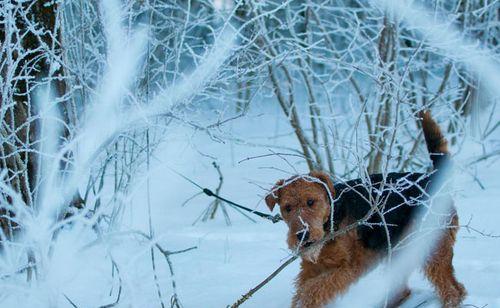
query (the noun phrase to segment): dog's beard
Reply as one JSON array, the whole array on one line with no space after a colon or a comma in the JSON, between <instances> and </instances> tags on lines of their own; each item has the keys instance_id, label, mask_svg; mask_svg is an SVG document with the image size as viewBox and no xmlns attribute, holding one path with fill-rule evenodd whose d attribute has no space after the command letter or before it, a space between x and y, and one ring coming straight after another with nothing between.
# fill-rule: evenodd
<instances>
[{"instance_id":1,"label":"dog's beard","mask_svg":"<svg viewBox=\"0 0 500 308\"><path fill-rule=\"evenodd\" d=\"M323 247L323 244L314 244L310 247L309 247L302 252L301 257L304 259L309 261L313 263L316 263L318 259L320 254Z\"/></svg>"}]
</instances>

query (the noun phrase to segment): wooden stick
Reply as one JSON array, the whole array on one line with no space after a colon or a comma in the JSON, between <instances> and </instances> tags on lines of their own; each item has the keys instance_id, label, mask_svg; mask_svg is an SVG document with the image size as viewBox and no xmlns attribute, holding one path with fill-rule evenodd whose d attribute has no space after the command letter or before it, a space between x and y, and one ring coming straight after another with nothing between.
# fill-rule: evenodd
<instances>
[{"instance_id":1,"label":"wooden stick","mask_svg":"<svg viewBox=\"0 0 500 308\"><path fill-rule=\"evenodd\" d=\"M232 308L236 308L238 307L246 301L255 293L265 285L271 280L286 267L298 258L298 255L293 255L295 256L290 257L287 261L280 266L267 277L260 283L242 296L241 298L230 306L228 304L228 307Z\"/></svg>"}]
</instances>

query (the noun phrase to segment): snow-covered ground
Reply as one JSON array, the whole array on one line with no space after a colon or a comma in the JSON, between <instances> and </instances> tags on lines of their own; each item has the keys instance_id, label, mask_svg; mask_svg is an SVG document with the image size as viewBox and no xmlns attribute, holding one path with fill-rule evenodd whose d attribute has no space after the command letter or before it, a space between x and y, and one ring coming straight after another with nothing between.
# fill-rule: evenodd
<instances>
[{"instance_id":1,"label":"snow-covered ground","mask_svg":"<svg viewBox=\"0 0 500 308\"><path fill-rule=\"evenodd\" d=\"M220 211L213 221L193 223L211 201L207 196L198 196L182 207L183 202L198 192L197 188L171 171L170 167L211 189L217 186L218 176L211 164L215 156L225 179L220 195L265 212L269 211L261 199L266 191L277 179L289 176L277 169L293 171L280 157L257 158L240 162L245 158L269 153L265 148L239 144L229 141L222 143L214 142L201 132L195 133L189 128L173 126L161 147L155 152L150 174L150 193L155 239L166 249L174 251L196 246L195 250L171 256L179 298L184 307L226 307L266 277L289 256L285 241L287 229L283 223L275 224L257 217L254 223L228 207L232 225L227 226ZM65 295L78 307L97 307L114 302L118 293L119 275L122 286L118 307L160 307L160 302L151 264L150 245L133 234L131 230L148 230L147 199L147 184L145 175L136 178L130 204L125 210L121 227L103 242L94 242L96 236L76 226L61 234L43 284L27 292L12 284L11 288L2 292L4 307L36 307L47 306L72 307ZM464 283L469 293L465 303L479 307L500 307L500 238L492 238L462 229L458 235L454 262L459 280ZM500 164L497 159L495 163L485 162L479 165L476 178L484 185L484 191L466 172L456 172L456 185L459 191L455 199L462 225L470 221L471 226L484 232L499 234ZM236 137L243 137L251 143L279 144L294 147L295 143L288 127L269 112L265 114L253 112L249 117L231 122L224 130ZM293 293L293 281L299 269L299 262L295 261L245 303L242 307L288 307ZM415 295L402 307L415 307L426 301L421 307L438 307L431 287L420 273L416 272L409 281ZM172 292L170 272L162 255L156 252L157 279L164 302L169 307ZM464 161L478 153L470 141L470 146L456 157L456 161ZM114 257L119 273L113 280L109 256ZM306 165L297 165L298 172L306 171ZM378 285L374 275L373 289Z\"/></svg>"},{"instance_id":2,"label":"snow-covered ground","mask_svg":"<svg viewBox=\"0 0 500 308\"><path fill-rule=\"evenodd\" d=\"M199 249L174 257L176 276L181 298L186 307L222 307L233 302L261 281L284 261L289 254L285 244L286 228L282 223L274 224L257 218L257 223L251 222L231 209L232 226L226 226L220 212L215 221L190 225L210 201L207 197L197 197L182 209L178 204L196 192L196 188L168 170L159 166L151 191L155 206L154 222L158 232L165 235L164 243L171 249L180 249L196 244ZM263 148L211 143L196 149L206 154L218 157L225 179L222 195L265 212L267 208L261 199L264 191L253 183L269 188L278 178L288 176L273 169L262 169L263 166L290 169L280 158L257 159L239 163L238 161L254 155L267 154ZM486 237L462 228L458 235L454 263L458 278L467 288L469 295L465 303L477 306L500 307L500 238ZM478 169L477 178L485 186L484 190L466 173L456 172L456 185L459 191L455 199L461 222L488 233L499 234L498 222L499 216L500 182L498 178L500 162L485 164ZM214 187L217 182L217 176L210 164L210 160L199 155L181 138L167 142L166 151L157 154L158 159L205 186ZM250 307L285 307L289 305L293 292L293 280L299 269L298 261L289 266L243 306ZM420 273L416 272L409 281L415 295L403 307L415 307L426 299L429 303L428 307L438 306L431 286ZM236 123L234 129L250 137L262 137L259 141L264 143L268 134L265 116L252 122ZM457 161L464 161L474 153L472 146L456 157ZM172 162L171 157L182 157L182 161ZM305 166L300 166L299 172L305 172ZM281 134L288 130L283 124Z\"/></svg>"}]
</instances>

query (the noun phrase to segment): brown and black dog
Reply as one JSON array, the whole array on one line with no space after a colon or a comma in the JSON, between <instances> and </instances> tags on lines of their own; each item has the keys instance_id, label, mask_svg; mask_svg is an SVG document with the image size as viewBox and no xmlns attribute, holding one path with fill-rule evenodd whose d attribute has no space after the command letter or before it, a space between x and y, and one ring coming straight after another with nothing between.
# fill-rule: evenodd
<instances>
[{"instance_id":1,"label":"brown and black dog","mask_svg":"<svg viewBox=\"0 0 500 308\"><path fill-rule=\"evenodd\" d=\"M438 126L428 112L421 112L422 125L427 146L435 170L431 173L390 173L385 176L378 174L369 176L370 186L359 179L334 185L328 175L318 171L312 172L306 176L296 176L286 180L279 180L265 199L270 211L278 204L283 218L289 228L287 243L290 249L300 252L302 259L300 272L296 280L296 292L292 302L292 307L321 307L330 302L337 296L342 293L387 254L389 242L393 248L402 240L419 206L428 198L433 179L435 183L439 182L436 178L449 162L447 143ZM465 287L456 280L452 263L454 242L458 228L458 218L453 207L441 239L425 264L424 271L430 282L434 285L444 307L458 307L466 295ZM400 289L389 302L389 306L396 307L410 295L410 289L403 284ZM332 230L341 230L345 227L364 219L364 223L329 241L324 240ZM377 215L373 210L375 204L378 209Z\"/></svg>"}]
</instances>

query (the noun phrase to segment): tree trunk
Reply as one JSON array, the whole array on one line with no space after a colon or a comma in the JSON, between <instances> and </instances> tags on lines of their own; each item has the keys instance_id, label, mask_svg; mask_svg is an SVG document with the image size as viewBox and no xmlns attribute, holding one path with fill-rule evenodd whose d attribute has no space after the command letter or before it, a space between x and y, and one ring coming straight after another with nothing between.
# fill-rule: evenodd
<instances>
[{"instance_id":1,"label":"tree trunk","mask_svg":"<svg viewBox=\"0 0 500 308\"><path fill-rule=\"evenodd\" d=\"M37 109L34 95L37 88L43 85L50 85L53 94L57 97L62 97L66 91L65 83L63 79L61 36L60 26L58 22L58 6L55 2L51 3L44 1L32 1L21 3L14 1L4 1L0 6L3 21L0 25L0 37L1 45L5 47L0 55L1 63L0 70L2 79L0 97L0 168L7 171L6 180L21 196L27 206L32 206L36 197L37 177L38 170L36 153L39 139L39 124L37 120ZM0 218L0 224L6 235L11 235L16 226L12 224L8 218ZM4 214L8 217L12 215L4 210L0 215ZM11 203L10 197L6 196Z\"/></svg>"}]
</instances>

